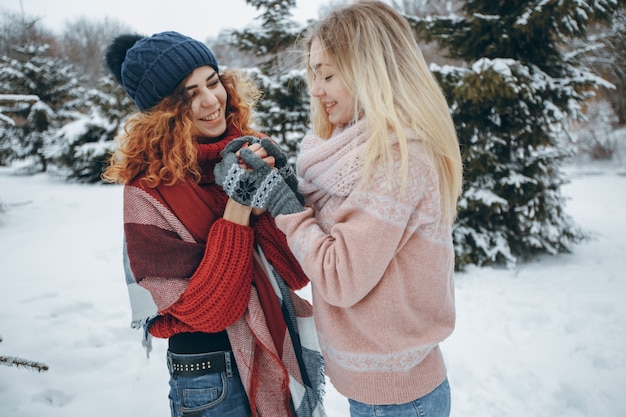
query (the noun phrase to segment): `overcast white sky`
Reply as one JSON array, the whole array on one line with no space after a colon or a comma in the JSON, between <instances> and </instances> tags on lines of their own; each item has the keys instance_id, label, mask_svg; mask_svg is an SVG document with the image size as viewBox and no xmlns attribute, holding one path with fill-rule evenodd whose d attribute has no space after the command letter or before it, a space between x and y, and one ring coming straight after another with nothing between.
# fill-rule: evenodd
<instances>
[{"instance_id":1,"label":"overcast white sky","mask_svg":"<svg viewBox=\"0 0 626 417\"><path fill-rule=\"evenodd\" d=\"M99 20L106 16L127 24L134 30L147 35L167 30L174 30L203 41L208 37L215 37L220 30L228 28L242 29L245 25L255 23L254 18L259 15L258 11L243 0L0 0L0 9L24 14L30 17L41 17L43 26L61 34L67 22L82 16L92 19ZM328 4L331 0L296 0L296 8L293 12L294 20L304 22L308 19L318 19L319 6Z\"/></svg>"}]
</instances>

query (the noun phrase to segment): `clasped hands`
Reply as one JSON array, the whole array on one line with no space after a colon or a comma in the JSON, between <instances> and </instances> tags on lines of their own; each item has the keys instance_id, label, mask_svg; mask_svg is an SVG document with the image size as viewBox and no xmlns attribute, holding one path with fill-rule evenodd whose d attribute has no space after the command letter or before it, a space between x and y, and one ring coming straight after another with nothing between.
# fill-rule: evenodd
<instances>
[{"instance_id":1,"label":"clasped hands","mask_svg":"<svg viewBox=\"0 0 626 417\"><path fill-rule=\"evenodd\" d=\"M227 195L239 203L254 208L270 211L271 215L275 217L279 214L290 214L299 212L303 210L303 199L298 190L298 180L289 163L286 156L279 146L269 139L260 139L250 136L243 136L230 142L222 152L222 161L216 165L214 171L216 183L221 185ZM247 147L258 143L265 151L269 162L273 156L274 162L273 168L268 162L254 152L259 146Z\"/></svg>"}]
</instances>

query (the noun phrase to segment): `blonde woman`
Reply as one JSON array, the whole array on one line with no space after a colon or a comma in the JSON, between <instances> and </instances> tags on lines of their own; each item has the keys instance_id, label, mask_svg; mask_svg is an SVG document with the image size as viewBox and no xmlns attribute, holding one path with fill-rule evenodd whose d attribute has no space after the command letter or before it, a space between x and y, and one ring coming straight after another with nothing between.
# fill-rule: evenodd
<instances>
[{"instance_id":1,"label":"blonde woman","mask_svg":"<svg viewBox=\"0 0 626 417\"><path fill-rule=\"evenodd\" d=\"M312 29L306 43L308 83L312 98L311 119L314 132L303 139L297 161L301 192L305 197L305 207L298 206L293 196L287 205L284 197L275 205L273 188L259 207L270 210L312 284L314 313L328 377L339 392L349 399L351 416L400 416L443 417L450 414L450 391L445 363L439 344L451 334L455 324L454 289L454 254L451 231L461 190L462 170L459 146L445 98L427 66L405 18L380 1L363 1L334 11ZM275 173L249 150L239 152L246 163L267 180ZM267 146L268 154L277 156L277 149Z\"/></svg>"}]
</instances>

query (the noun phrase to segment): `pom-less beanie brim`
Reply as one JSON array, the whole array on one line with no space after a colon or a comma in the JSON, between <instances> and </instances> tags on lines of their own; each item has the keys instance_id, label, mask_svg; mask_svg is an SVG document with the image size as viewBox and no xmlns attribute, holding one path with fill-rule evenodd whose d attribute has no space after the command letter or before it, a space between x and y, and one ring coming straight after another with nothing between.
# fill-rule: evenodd
<instances>
[{"instance_id":1,"label":"pom-less beanie brim","mask_svg":"<svg viewBox=\"0 0 626 417\"><path fill-rule=\"evenodd\" d=\"M138 40L127 52L121 69L122 85L142 112L153 107L173 92L177 85L187 76L197 68L207 65L218 71L218 63L210 49L203 43L176 32L163 32Z\"/></svg>"}]
</instances>

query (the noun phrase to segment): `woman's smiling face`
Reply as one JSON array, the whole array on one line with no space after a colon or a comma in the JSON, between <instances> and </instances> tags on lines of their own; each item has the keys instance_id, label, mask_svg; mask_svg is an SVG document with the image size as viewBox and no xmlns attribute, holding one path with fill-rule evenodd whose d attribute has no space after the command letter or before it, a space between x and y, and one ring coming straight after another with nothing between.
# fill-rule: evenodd
<instances>
[{"instance_id":1,"label":"woman's smiling face","mask_svg":"<svg viewBox=\"0 0 626 417\"><path fill-rule=\"evenodd\" d=\"M310 89L311 95L319 99L326 112L329 122L336 126L342 126L347 124L354 119L354 99L344 84L332 59L322 47L318 39L314 39L311 44L309 61L309 65L314 75L313 83Z\"/></svg>"},{"instance_id":2,"label":"woman's smiling face","mask_svg":"<svg viewBox=\"0 0 626 417\"><path fill-rule=\"evenodd\" d=\"M191 99L192 117L194 123L199 137L208 138L216 138L222 135L226 130L226 115L227 93L214 68L207 66L203 66L194 70L187 79L185 83L185 89Z\"/></svg>"}]
</instances>

